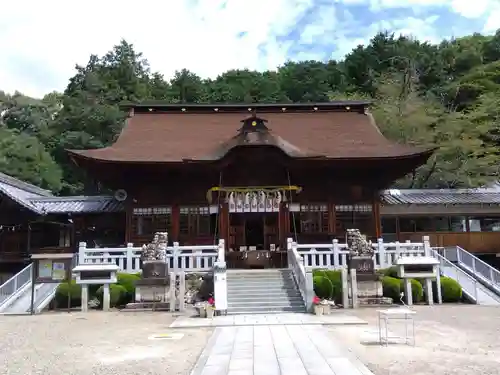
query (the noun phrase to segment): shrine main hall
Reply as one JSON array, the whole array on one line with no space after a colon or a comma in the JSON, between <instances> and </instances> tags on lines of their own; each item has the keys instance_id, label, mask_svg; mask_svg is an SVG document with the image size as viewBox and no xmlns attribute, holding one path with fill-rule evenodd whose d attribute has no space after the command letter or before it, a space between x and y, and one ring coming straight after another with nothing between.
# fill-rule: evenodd
<instances>
[{"instance_id":1,"label":"shrine main hall","mask_svg":"<svg viewBox=\"0 0 500 375\"><path fill-rule=\"evenodd\" d=\"M126 211L124 242L139 244L149 242L156 231L168 231L171 240L186 245L213 243L216 238L225 238L228 252L242 249L283 251L288 236L302 243L319 243L343 237L347 228L359 228L369 239L381 236L380 215L380 191L427 161L432 152L393 142L383 136L368 109L368 101L338 101L329 103L294 104L211 105L207 104L140 104L127 107L128 117L121 133L113 145L100 149L67 151L74 163L102 185L115 191L115 198L123 202Z\"/></svg>"}]
</instances>

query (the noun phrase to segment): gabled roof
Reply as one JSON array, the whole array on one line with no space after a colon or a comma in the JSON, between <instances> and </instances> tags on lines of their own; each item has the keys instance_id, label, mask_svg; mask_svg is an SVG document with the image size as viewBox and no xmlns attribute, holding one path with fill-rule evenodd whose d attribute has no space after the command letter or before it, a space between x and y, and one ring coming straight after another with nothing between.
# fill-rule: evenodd
<instances>
[{"instance_id":1,"label":"gabled roof","mask_svg":"<svg viewBox=\"0 0 500 375\"><path fill-rule=\"evenodd\" d=\"M69 150L70 154L78 158L82 158L113 162L158 163L217 160L223 156L229 145L243 145L236 140L241 121L253 112L266 121L269 131L266 137L262 137L256 143L278 146L292 157L298 158L311 157L326 159L363 159L428 157L433 151L420 149L390 141L383 136L377 127L371 115L365 111L369 102L341 102L312 104L193 105L133 106L132 113L116 142L109 147L91 150Z\"/></svg>"},{"instance_id":2,"label":"gabled roof","mask_svg":"<svg viewBox=\"0 0 500 375\"><path fill-rule=\"evenodd\" d=\"M35 213L39 214L43 214L43 211L32 202L31 199L36 198L50 197L53 196L51 192L40 188L34 185L27 183L3 173L0 173L0 192L15 202Z\"/></svg>"},{"instance_id":3,"label":"gabled roof","mask_svg":"<svg viewBox=\"0 0 500 375\"><path fill-rule=\"evenodd\" d=\"M42 189L34 185L22 181L6 174L0 173L0 194L3 194L13 201L25 208L39 215L56 214L89 213L116 212L120 212L124 211L124 204L109 196L80 196L58 197L53 195L50 191Z\"/></svg>"}]
</instances>

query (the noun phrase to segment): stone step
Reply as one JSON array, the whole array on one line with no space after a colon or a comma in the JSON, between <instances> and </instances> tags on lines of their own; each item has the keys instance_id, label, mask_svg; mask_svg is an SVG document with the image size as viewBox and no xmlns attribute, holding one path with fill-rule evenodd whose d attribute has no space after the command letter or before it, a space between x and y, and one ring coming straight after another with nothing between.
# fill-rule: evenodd
<instances>
[{"instance_id":1,"label":"stone step","mask_svg":"<svg viewBox=\"0 0 500 375\"><path fill-rule=\"evenodd\" d=\"M232 296L237 297L246 296L266 299L283 296L296 297L300 297L301 295L300 291L293 289L286 290L242 290L244 291L236 290L228 291L228 296Z\"/></svg>"},{"instance_id":2,"label":"stone step","mask_svg":"<svg viewBox=\"0 0 500 375\"><path fill-rule=\"evenodd\" d=\"M280 296L282 297L272 298L246 297L236 298L228 298L226 302L230 305L247 304L270 304L277 303L282 304L280 303L291 304L299 304L304 305L304 302L301 297L294 297Z\"/></svg>"},{"instance_id":3,"label":"stone step","mask_svg":"<svg viewBox=\"0 0 500 375\"><path fill-rule=\"evenodd\" d=\"M227 280L294 280L293 276L281 275L275 275L277 276L271 275L262 275L258 277L236 276L227 276Z\"/></svg>"},{"instance_id":4,"label":"stone step","mask_svg":"<svg viewBox=\"0 0 500 375\"><path fill-rule=\"evenodd\" d=\"M261 306L257 307L251 307L253 308L245 307L236 307L228 308L227 315L248 314L264 314L285 313L292 313L290 312L304 313L306 309L303 307L294 307L290 306L284 307Z\"/></svg>"},{"instance_id":5,"label":"stone step","mask_svg":"<svg viewBox=\"0 0 500 375\"><path fill-rule=\"evenodd\" d=\"M230 286L227 287L227 293L229 294L234 293L238 294L245 293L258 293L263 295L267 294L280 293L289 293L295 291L299 292L298 289L292 286L281 286L271 285L266 287L246 286L240 286L236 287Z\"/></svg>"},{"instance_id":6,"label":"stone step","mask_svg":"<svg viewBox=\"0 0 500 375\"><path fill-rule=\"evenodd\" d=\"M266 269L231 269L227 270L227 273L230 274L240 273L245 274L249 274L276 273L289 273L293 272L293 270L286 268L268 268Z\"/></svg>"},{"instance_id":7,"label":"stone step","mask_svg":"<svg viewBox=\"0 0 500 375\"><path fill-rule=\"evenodd\" d=\"M229 287L238 288L263 288L261 289L276 287L288 287L295 288L295 283L279 281L275 282L262 282L258 281L252 282L232 282L231 281L227 282L228 289Z\"/></svg>"}]
</instances>

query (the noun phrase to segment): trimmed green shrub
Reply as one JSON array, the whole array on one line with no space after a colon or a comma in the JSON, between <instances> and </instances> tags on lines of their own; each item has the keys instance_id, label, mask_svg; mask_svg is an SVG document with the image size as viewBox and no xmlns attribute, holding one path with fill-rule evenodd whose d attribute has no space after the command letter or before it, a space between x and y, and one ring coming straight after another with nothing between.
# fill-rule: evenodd
<instances>
[{"instance_id":1,"label":"trimmed green shrub","mask_svg":"<svg viewBox=\"0 0 500 375\"><path fill-rule=\"evenodd\" d=\"M120 301L120 304L127 304L135 299L135 286L137 281L141 278L135 274L121 273L117 273L117 284L123 286L127 292L124 296L122 301Z\"/></svg>"},{"instance_id":2,"label":"trimmed green shrub","mask_svg":"<svg viewBox=\"0 0 500 375\"><path fill-rule=\"evenodd\" d=\"M411 285L413 303L417 303L422 301L423 299L423 289L422 285L418 280L414 279L410 279ZM404 292L404 286L405 280L401 279L400 280L400 291Z\"/></svg>"},{"instance_id":3,"label":"trimmed green shrub","mask_svg":"<svg viewBox=\"0 0 500 375\"><path fill-rule=\"evenodd\" d=\"M394 278L398 278L398 268L395 266L391 266L391 267L383 269L379 269L377 272L377 273L383 275L381 276L386 276Z\"/></svg>"},{"instance_id":4,"label":"trimmed green shrub","mask_svg":"<svg viewBox=\"0 0 500 375\"><path fill-rule=\"evenodd\" d=\"M331 282L327 277L322 275L317 275L319 276L314 276L313 279L314 291L317 296L322 299L331 299L333 295L333 287Z\"/></svg>"},{"instance_id":5,"label":"trimmed green shrub","mask_svg":"<svg viewBox=\"0 0 500 375\"><path fill-rule=\"evenodd\" d=\"M462 288L460 284L455 280L451 278L447 277L441 277L440 282L441 280L441 290L442 298L443 302L455 302L455 303L460 301L462 297Z\"/></svg>"},{"instance_id":6,"label":"trimmed green shrub","mask_svg":"<svg viewBox=\"0 0 500 375\"><path fill-rule=\"evenodd\" d=\"M400 291L401 289L400 284L400 280L396 278L389 276L384 276L382 279L383 293L383 297L387 297L392 299L394 303L398 303L400 300Z\"/></svg>"},{"instance_id":7,"label":"trimmed green shrub","mask_svg":"<svg viewBox=\"0 0 500 375\"><path fill-rule=\"evenodd\" d=\"M337 303L342 300L342 278L340 270L332 270L315 269L313 272L313 278L315 291L319 298L331 298ZM327 278L327 280L323 280L320 278ZM325 293L322 295L318 294L320 293ZM315 289L318 288L318 293ZM319 283L317 287L316 284Z\"/></svg>"},{"instance_id":8,"label":"trimmed green shrub","mask_svg":"<svg viewBox=\"0 0 500 375\"><path fill-rule=\"evenodd\" d=\"M77 284L75 280L70 281L72 282L64 282L59 284L56 290L55 299L56 306L59 308L63 308L67 307L68 303L68 295L71 299L70 304L71 307L77 307L81 306L81 286Z\"/></svg>"},{"instance_id":9,"label":"trimmed green shrub","mask_svg":"<svg viewBox=\"0 0 500 375\"><path fill-rule=\"evenodd\" d=\"M124 286L117 284L111 284L110 287L110 307L114 307L118 306L127 294L127 291ZM96 296L100 303L101 308L103 304L103 293L104 287L102 286L96 291Z\"/></svg>"}]
</instances>

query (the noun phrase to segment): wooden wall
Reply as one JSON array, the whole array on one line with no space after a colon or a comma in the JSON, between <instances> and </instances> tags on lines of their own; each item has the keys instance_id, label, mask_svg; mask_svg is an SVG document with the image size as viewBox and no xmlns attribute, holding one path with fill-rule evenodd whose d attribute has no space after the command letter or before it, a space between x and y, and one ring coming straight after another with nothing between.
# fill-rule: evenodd
<instances>
[{"instance_id":1,"label":"wooden wall","mask_svg":"<svg viewBox=\"0 0 500 375\"><path fill-rule=\"evenodd\" d=\"M404 241L409 240L413 242L418 242L422 241L422 237L426 235L430 237L431 246L443 247L450 246L459 246L470 252L477 253L500 253L500 232L445 232L435 233L429 232L427 233L400 233L399 240Z\"/></svg>"}]
</instances>

